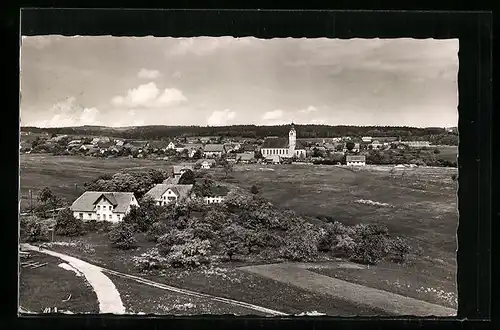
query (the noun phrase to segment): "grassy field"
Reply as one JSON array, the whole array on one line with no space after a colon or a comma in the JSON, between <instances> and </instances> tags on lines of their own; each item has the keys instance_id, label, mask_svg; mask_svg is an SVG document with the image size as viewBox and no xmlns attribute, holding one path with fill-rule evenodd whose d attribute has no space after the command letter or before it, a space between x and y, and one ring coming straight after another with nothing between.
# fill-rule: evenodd
<instances>
[{"instance_id":1,"label":"grassy field","mask_svg":"<svg viewBox=\"0 0 500 330\"><path fill-rule=\"evenodd\" d=\"M33 201L35 203L38 192L45 187L49 187L53 192L67 202L72 203L83 191L83 187L84 183L104 174L112 174L125 169L139 169L146 168L167 169L169 164L165 161L155 160L122 158L102 159L79 156L55 156L40 154L22 154L20 157L20 186L21 210L24 210L30 206L30 197L29 190L32 189Z\"/></svg>"},{"instance_id":2,"label":"grassy field","mask_svg":"<svg viewBox=\"0 0 500 330\"><path fill-rule=\"evenodd\" d=\"M254 184L258 186L261 194L277 206L293 210L316 221L327 216L348 225L363 223L374 223L386 225L392 234L404 236L409 239L414 251L421 250L420 256L403 265L379 265L370 267L368 271L341 270L335 274L344 279L449 306L457 307L453 297L444 299L439 298L441 291L456 297L456 232L458 224L457 200L456 196L457 184L451 177L457 172L457 168L432 168L428 167L397 169L391 166L368 166L357 169L333 166L313 165L262 166L258 165L236 165L227 182L249 189ZM101 159L61 156L21 155L21 192L25 206L29 189L37 190L47 186L57 194L70 201L79 196L80 192L74 187L105 173L113 173L125 169L145 167L168 168L168 163L163 161L132 159ZM180 275L174 272L150 279L164 281L191 289L236 299L235 292L241 293L249 302L280 310L278 306L288 306L289 312L302 311L309 305L334 309L328 301L305 292L296 292L294 288L276 290L276 283L265 283L264 279L244 277L236 268L232 277L245 279L243 283L259 283L261 290L249 289L248 285L213 280L215 284L207 286L207 274L196 272ZM84 239L97 253L64 247L60 252L71 252L90 261L121 271L134 272L129 261L131 256L104 246L108 243L104 238L91 236ZM136 254L141 253L153 245L144 241ZM214 177L223 179L224 175L220 169L212 169ZM295 295L301 298L295 302L291 298ZM308 295L312 295L310 301L303 303ZM350 307L346 306L339 309L348 311Z\"/></svg>"},{"instance_id":3,"label":"grassy field","mask_svg":"<svg viewBox=\"0 0 500 330\"><path fill-rule=\"evenodd\" d=\"M441 146L436 148L440 150L440 153L438 154L438 158L445 160L451 161L455 161L457 160L458 150L458 146Z\"/></svg>"},{"instance_id":4,"label":"grassy field","mask_svg":"<svg viewBox=\"0 0 500 330\"><path fill-rule=\"evenodd\" d=\"M37 261L41 263L47 263L47 265L33 269L26 267L20 267L19 305L32 312L41 313L47 307L52 308L57 307L58 310L70 311L74 313L99 313L99 308L96 294L87 282L84 277L78 277L71 271L65 270L57 265L64 262L58 258L35 252L31 252L32 257L26 261Z\"/></svg>"},{"instance_id":5,"label":"grassy field","mask_svg":"<svg viewBox=\"0 0 500 330\"><path fill-rule=\"evenodd\" d=\"M52 245L50 249L76 257L93 264L118 271L143 277L153 281L212 295L238 300L277 310L286 313L295 314L308 311L316 311L332 315L352 316L359 315L387 315L380 311L375 311L355 306L347 302L333 301L329 296L310 292L266 278L243 271L237 268L248 264L240 262L229 263L189 270L171 268L163 271L156 271L143 274L136 269L131 261L133 256L137 256L155 245L147 240L143 234L137 234L139 249L126 251L111 248L104 234L90 233L83 237L75 239L55 236L56 242L70 242L70 244ZM136 292L142 290L143 285L128 282L115 276L110 276L122 295L127 312L160 313L175 313L186 314L209 311L213 314L218 312L245 315L249 315L249 310L234 308L223 304L204 301L189 298L152 288L145 289L143 293ZM188 308L177 306L189 303L195 305ZM250 311L251 315L258 315L258 312ZM165 297L170 297L174 300L169 302ZM150 297L145 292L152 292ZM162 294L166 296L161 298Z\"/></svg>"}]
</instances>

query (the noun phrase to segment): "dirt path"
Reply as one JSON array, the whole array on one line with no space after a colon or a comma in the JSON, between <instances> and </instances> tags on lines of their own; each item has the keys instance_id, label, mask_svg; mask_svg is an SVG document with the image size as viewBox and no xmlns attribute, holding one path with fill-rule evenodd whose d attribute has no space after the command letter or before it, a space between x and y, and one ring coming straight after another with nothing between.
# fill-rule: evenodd
<instances>
[{"instance_id":1,"label":"dirt path","mask_svg":"<svg viewBox=\"0 0 500 330\"><path fill-rule=\"evenodd\" d=\"M125 312L120 296L113 283L104 273L106 273L117 276L154 287L173 292L195 297L202 298L261 312L269 315L278 316L285 316L289 314L244 302L183 289L156 282L140 277L96 266L75 258L56 252L44 249L40 251L39 248L28 244L22 244L23 248L42 252L59 258L67 262L72 266L83 273L96 292L100 305L101 313L109 313L124 314ZM110 307L115 307L110 303L112 298L117 305L119 299L119 309L114 308L119 311L110 311ZM97 279L95 283L98 287L94 286L94 284L88 276L91 276L92 280ZM115 292L110 292L110 287ZM100 292L105 295L101 297ZM105 282L107 283L104 287Z\"/></svg>"},{"instance_id":2,"label":"dirt path","mask_svg":"<svg viewBox=\"0 0 500 330\"><path fill-rule=\"evenodd\" d=\"M389 292L368 287L348 282L316 273L305 269L304 264L285 263L243 267L240 269L298 287L311 291L330 295L338 299L350 302L354 304L384 311L391 314L396 315L427 316L456 316L456 310Z\"/></svg>"},{"instance_id":3,"label":"dirt path","mask_svg":"<svg viewBox=\"0 0 500 330\"><path fill-rule=\"evenodd\" d=\"M120 295L112 281L105 275L103 273L101 268L78 259L56 252L44 249L40 249L37 247L27 244L21 244L23 249L36 251L50 255L64 260L83 274L96 293L99 304L100 313L124 314L125 310Z\"/></svg>"}]
</instances>

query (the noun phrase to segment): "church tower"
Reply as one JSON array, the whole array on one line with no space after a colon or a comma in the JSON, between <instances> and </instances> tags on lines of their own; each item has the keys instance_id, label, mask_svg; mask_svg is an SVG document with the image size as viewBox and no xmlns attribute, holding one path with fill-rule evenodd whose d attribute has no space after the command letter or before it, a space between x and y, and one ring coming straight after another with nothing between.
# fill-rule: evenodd
<instances>
[{"instance_id":1,"label":"church tower","mask_svg":"<svg viewBox=\"0 0 500 330\"><path fill-rule=\"evenodd\" d=\"M292 122L291 127L291 128L289 132L289 155L292 156L295 154L296 142L296 131L294 127L294 125Z\"/></svg>"}]
</instances>

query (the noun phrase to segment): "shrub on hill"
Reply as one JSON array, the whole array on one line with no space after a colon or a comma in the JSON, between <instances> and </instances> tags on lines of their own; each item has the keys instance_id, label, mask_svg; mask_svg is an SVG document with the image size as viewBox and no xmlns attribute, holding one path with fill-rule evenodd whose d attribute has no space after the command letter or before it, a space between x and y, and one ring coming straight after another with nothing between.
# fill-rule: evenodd
<instances>
[{"instance_id":1,"label":"shrub on hill","mask_svg":"<svg viewBox=\"0 0 500 330\"><path fill-rule=\"evenodd\" d=\"M105 233L109 232L109 231L113 225L114 224L110 221L103 220L99 221L93 220L89 220L91 221L85 221L84 224L84 228L86 232L90 232Z\"/></svg>"},{"instance_id":2,"label":"shrub on hill","mask_svg":"<svg viewBox=\"0 0 500 330\"><path fill-rule=\"evenodd\" d=\"M162 221L158 221L153 223L147 232L147 236L148 241L154 242L158 242L158 239L169 231L169 227L166 222Z\"/></svg>"},{"instance_id":3,"label":"shrub on hill","mask_svg":"<svg viewBox=\"0 0 500 330\"><path fill-rule=\"evenodd\" d=\"M20 217L20 240L25 241L30 243L39 242L45 242L49 241L49 229L45 221L44 221L38 217L34 216L29 216L27 217Z\"/></svg>"},{"instance_id":4,"label":"shrub on hill","mask_svg":"<svg viewBox=\"0 0 500 330\"><path fill-rule=\"evenodd\" d=\"M297 227L291 230L286 237L285 245L280 248L279 253L280 257L293 261L304 261L313 260L318 254L318 233L311 224L305 223L303 226Z\"/></svg>"},{"instance_id":5,"label":"shrub on hill","mask_svg":"<svg viewBox=\"0 0 500 330\"><path fill-rule=\"evenodd\" d=\"M171 266L176 267L197 267L209 263L209 256L210 252L211 244L209 240L200 240L198 237L192 240L183 244L176 245L172 246L171 251L168 255L167 259Z\"/></svg>"},{"instance_id":6,"label":"shrub on hill","mask_svg":"<svg viewBox=\"0 0 500 330\"><path fill-rule=\"evenodd\" d=\"M150 199L143 199L141 202L140 207L132 206L129 213L123 218L123 221L133 226L134 230L140 232L147 232L153 223L157 221L161 215L164 209L160 206L156 205L154 201Z\"/></svg>"},{"instance_id":7,"label":"shrub on hill","mask_svg":"<svg viewBox=\"0 0 500 330\"><path fill-rule=\"evenodd\" d=\"M57 235L74 237L83 235L86 233L84 224L83 220L74 217L73 214L69 208L64 208L66 209L61 210L56 217L55 231Z\"/></svg>"},{"instance_id":8,"label":"shrub on hill","mask_svg":"<svg viewBox=\"0 0 500 330\"><path fill-rule=\"evenodd\" d=\"M112 246L116 248L125 250L132 249L137 247L137 241L134 236L134 230L133 226L125 222L121 222L113 227L108 234L108 237Z\"/></svg>"}]
</instances>

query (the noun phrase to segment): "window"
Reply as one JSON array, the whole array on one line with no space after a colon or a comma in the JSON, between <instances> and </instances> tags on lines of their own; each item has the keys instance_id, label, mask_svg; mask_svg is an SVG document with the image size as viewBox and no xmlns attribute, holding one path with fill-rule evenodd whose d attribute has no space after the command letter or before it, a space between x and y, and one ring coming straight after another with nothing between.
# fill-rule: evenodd
<instances>
[{"instance_id":1,"label":"window","mask_svg":"<svg viewBox=\"0 0 500 330\"><path fill-rule=\"evenodd\" d=\"M106 214L103 214L103 220L106 220Z\"/></svg>"},{"instance_id":2,"label":"window","mask_svg":"<svg viewBox=\"0 0 500 330\"><path fill-rule=\"evenodd\" d=\"M97 214L97 219L100 220L100 214Z\"/></svg>"},{"instance_id":3,"label":"window","mask_svg":"<svg viewBox=\"0 0 500 330\"><path fill-rule=\"evenodd\" d=\"M83 213L79 213L79 218L82 219L83 219Z\"/></svg>"},{"instance_id":4,"label":"window","mask_svg":"<svg viewBox=\"0 0 500 330\"><path fill-rule=\"evenodd\" d=\"M88 213L88 214L89 219L92 215L91 213Z\"/></svg>"}]
</instances>

